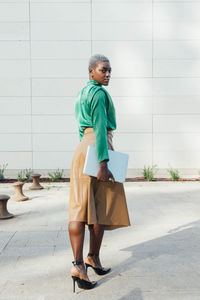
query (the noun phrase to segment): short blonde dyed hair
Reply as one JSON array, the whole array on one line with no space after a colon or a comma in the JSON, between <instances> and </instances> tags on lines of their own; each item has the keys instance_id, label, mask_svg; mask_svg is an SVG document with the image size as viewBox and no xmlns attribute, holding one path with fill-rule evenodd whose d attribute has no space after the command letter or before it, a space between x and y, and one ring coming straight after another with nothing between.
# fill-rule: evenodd
<instances>
[{"instance_id":1,"label":"short blonde dyed hair","mask_svg":"<svg viewBox=\"0 0 200 300\"><path fill-rule=\"evenodd\" d=\"M93 69L95 69L98 63L101 62L110 62L108 58L105 56L101 54L95 54L91 56L89 60L88 70Z\"/></svg>"}]
</instances>

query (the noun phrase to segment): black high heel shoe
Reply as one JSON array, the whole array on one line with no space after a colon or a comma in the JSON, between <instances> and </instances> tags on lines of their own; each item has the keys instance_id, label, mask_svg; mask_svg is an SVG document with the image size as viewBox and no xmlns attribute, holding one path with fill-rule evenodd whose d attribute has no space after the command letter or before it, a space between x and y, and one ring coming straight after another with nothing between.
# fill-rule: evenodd
<instances>
[{"instance_id":1,"label":"black high heel shoe","mask_svg":"<svg viewBox=\"0 0 200 300\"><path fill-rule=\"evenodd\" d=\"M92 282L82 279L82 274L83 270L77 265L84 264L83 261L72 261L73 265L77 268L79 274L79 278L78 276L74 276L72 271L73 287L73 292L75 292L75 282L77 282L79 288L86 289L91 289L95 287L96 283L97 282Z\"/></svg>"},{"instance_id":2,"label":"black high heel shoe","mask_svg":"<svg viewBox=\"0 0 200 300\"><path fill-rule=\"evenodd\" d=\"M110 272L111 270L111 268L103 268L105 267L100 268L96 268L91 265L92 264L85 263L86 267L86 273L87 271L87 270L90 266L95 272L95 273L101 276L106 274ZM88 254L89 257L95 256L95 254L89 253Z\"/></svg>"}]
</instances>

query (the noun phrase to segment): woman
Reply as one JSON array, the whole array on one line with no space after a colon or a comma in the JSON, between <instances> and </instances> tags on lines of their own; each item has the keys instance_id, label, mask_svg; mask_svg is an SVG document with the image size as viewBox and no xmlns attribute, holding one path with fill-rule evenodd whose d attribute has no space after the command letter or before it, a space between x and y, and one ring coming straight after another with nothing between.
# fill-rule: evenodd
<instances>
[{"instance_id":1,"label":"woman","mask_svg":"<svg viewBox=\"0 0 200 300\"><path fill-rule=\"evenodd\" d=\"M71 270L73 281L73 291L75 291L75 281L80 288L89 289L93 288L97 282L91 282L87 275L87 268L90 267L99 275L104 275L110 272L111 268L103 268L101 264L99 256L104 230L110 230L130 225L123 185L122 183L114 182L114 178L107 165L109 159L108 152L108 148L113 150L112 141L112 131L116 129L115 111L113 103L109 94L101 85L108 86L111 74L111 69L109 59L102 55L96 54L91 57L89 63L89 80L85 86L78 95L75 107L75 114L79 127L80 142L74 154L72 162L70 180L69 221L69 232L70 240L74 256L73 266ZM83 169L88 145L95 145L97 155L99 162L99 170L97 178L83 174ZM88 226L90 233L90 244L89 252L84 265L83 258L83 244L84 240L85 226Z\"/></svg>"}]
</instances>

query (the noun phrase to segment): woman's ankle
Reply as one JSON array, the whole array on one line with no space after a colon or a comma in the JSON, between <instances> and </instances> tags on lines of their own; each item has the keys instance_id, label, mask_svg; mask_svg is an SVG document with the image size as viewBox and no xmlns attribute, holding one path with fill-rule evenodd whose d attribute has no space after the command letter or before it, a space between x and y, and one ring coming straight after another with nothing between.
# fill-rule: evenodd
<instances>
[{"instance_id":1,"label":"woman's ankle","mask_svg":"<svg viewBox=\"0 0 200 300\"><path fill-rule=\"evenodd\" d=\"M97 253L90 251L92 252L89 252L87 256L92 257L99 257L99 253L95 252Z\"/></svg>"}]
</instances>

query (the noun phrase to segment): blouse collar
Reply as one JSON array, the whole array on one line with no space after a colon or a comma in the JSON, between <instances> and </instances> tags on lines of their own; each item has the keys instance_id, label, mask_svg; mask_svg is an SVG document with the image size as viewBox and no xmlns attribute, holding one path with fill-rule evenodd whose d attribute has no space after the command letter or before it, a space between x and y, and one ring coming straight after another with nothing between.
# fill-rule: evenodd
<instances>
[{"instance_id":1,"label":"blouse collar","mask_svg":"<svg viewBox=\"0 0 200 300\"><path fill-rule=\"evenodd\" d=\"M101 86L101 84L94 80L90 80L86 83L89 84L91 84L99 86Z\"/></svg>"}]
</instances>

